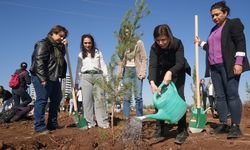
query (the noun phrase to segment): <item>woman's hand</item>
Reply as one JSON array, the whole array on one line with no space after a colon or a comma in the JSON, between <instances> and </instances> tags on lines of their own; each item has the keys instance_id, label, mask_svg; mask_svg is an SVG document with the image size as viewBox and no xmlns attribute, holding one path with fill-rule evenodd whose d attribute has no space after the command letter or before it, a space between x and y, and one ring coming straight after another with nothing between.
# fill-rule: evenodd
<instances>
[{"instance_id":1,"label":"woman's hand","mask_svg":"<svg viewBox=\"0 0 250 150\"><path fill-rule=\"evenodd\" d=\"M155 85L154 81L150 81L151 89L153 94L154 93L157 92L160 96L161 93L161 89L157 89L159 88Z\"/></svg>"},{"instance_id":2,"label":"woman's hand","mask_svg":"<svg viewBox=\"0 0 250 150\"><path fill-rule=\"evenodd\" d=\"M242 65L235 64L234 66L234 70L232 71L234 71L234 75L240 75L241 74L243 69Z\"/></svg>"},{"instance_id":3,"label":"woman's hand","mask_svg":"<svg viewBox=\"0 0 250 150\"><path fill-rule=\"evenodd\" d=\"M199 36L196 36L194 39L194 44L198 43L198 45L199 45L201 41Z\"/></svg>"},{"instance_id":4,"label":"woman's hand","mask_svg":"<svg viewBox=\"0 0 250 150\"><path fill-rule=\"evenodd\" d=\"M68 40L67 39L63 39L62 43L65 45L66 48L68 45Z\"/></svg>"},{"instance_id":5,"label":"woman's hand","mask_svg":"<svg viewBox=\"0 0 250 150\"><path fill-rule=\"evenodd\" d=\"M167 86L172 80L172 72L171 71L167 71L165 74L163 81Z\"/></svg>"}]
</instances>

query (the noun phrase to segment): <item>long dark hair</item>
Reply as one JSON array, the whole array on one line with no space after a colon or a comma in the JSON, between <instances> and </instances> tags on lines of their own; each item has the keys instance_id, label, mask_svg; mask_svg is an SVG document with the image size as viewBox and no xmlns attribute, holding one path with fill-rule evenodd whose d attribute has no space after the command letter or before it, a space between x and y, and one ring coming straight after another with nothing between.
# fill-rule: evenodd
<instances>
[{"instance_id":1,"label":"long dark hair","mask_svg":"<svg viewBox=\"0 0 250 150\"><path fill-rule=\"evenodd\" d=\"M81 38L80 49L81 47L82 57L85 58L86 58L88 53L87 52L86 48L85 48L83 43L85 38L90 38L92 43L92 47L90 51L92 59L93 57L94 59L95 54L96 46L93 36L90 34L83 34Z\"/></svg>"},{"instance_id":2,"label":"long dark hair","mask_svg":"<svg viewBox=\"0 0 250 150\"><path fill-rule=\"evenodd\" d=\"M157 37L162 36L167 36L169 41L168 48L171 47L172 47L174 39L174 37L170 28L167 24L162 24L157 26L156 26L154 30L153 36L156 41L156 39ZM155 46L159 47L157 43L156 42L155 40L154 45Z\"/></svg>"},{"instance_id":3,"label":"long dark hair","mask_svg":"<svg viewBox=\"0 0 250 150\"><path fill-rule=\"evenodd\" d=\"M228 12L227 13L228 16L230 13L230 8L226 5L226 1L219 1L221 2L217 2L212 5L210 9L210 13L213 9L219 9L224 13Z\"/></svg>"}]
</instances>

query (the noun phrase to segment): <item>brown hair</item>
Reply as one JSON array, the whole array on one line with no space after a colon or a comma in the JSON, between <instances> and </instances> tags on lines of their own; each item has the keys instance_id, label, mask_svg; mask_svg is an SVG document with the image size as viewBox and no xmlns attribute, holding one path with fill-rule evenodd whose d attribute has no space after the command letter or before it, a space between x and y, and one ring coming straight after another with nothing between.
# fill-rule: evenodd
<instances>
[{"instance_id":1,"label":"brown hair","mask_svg":"<svg viewBox=\"0 0 250 150\"><path fill-rule=\"evenodd\" d=\"M63 32L65 33L65 39L68 35L68 30L64 27L60 25L54 25L56 26L52 27L48 34L48 35L52 35L53 33L57 34L62 31Z\"/></svg>"}]
</instances>

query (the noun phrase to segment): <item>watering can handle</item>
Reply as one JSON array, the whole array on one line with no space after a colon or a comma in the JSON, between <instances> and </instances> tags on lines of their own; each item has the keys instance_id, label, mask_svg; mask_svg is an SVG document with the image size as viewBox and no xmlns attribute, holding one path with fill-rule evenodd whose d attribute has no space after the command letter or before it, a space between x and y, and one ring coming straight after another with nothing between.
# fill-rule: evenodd
<instances>
[{"instance_id":1,"label":"watering can handle","mask_svg":"<svg viewBox=\"0 0 250 150\"><path fill-rule=\"evenodd\" d=\"M171 86L174 90L174 91L178 92L174 83L172 82L171 82L165 87ZM162 88L161 89L166 85L163 81L159 86L158 88ZM157 96L157 92L154 92L154 96Z\"/></svg>"},{"instance_id":2,"label":"watering can handle","mask_svg":"<svg viewBox=\"0 0 250 150\"><path fill-rule=\"evenodd\" d=\"M170 86L173 87L174 90L177 91L176 87L174 83L175 82L171 82L166 86ZM160 88L161 88L165 85L167 85L163 82L162 82L159 87Z\"/></svg>"}]
</instances>

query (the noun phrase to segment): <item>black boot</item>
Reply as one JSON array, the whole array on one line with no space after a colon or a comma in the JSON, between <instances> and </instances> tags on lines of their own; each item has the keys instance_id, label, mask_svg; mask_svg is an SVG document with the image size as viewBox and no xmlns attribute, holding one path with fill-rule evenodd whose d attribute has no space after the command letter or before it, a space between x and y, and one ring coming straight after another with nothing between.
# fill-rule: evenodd
<instances>
[{"instance_id":1,"label":"black boot","mask_svg":"<svg viewBox=\"0 0 250 150\"><path fill-rule=\"evenodd\" d=\"M236 124L232 124L227 137L228 139L235 138L239 138L241 135L241 131L239 125Z\"/></svg>"},{"instance_id":2,"label":"black boot","mask_svg":"<svg viewBox=\"0 0 250 150\"><path fill-rule=\"evenodd\" d=\"M188 133L186 129L180 132L179 133L176 137L175 142L177 144L183 144L187 138L189 134Z\"/></svg>"},{"instance_id":3,"label":"black boot","mask_svg":"<svg viewBox=\"0 0 250 150\"><path fill-rule=\"evenodd\" d=\"M157 121L156 124L156 130L153 136L153 138L151 142L151 144L155 144L161 142L165 140L165 135L166 133L164 121Z\"/></svg>"}]
</instances>

